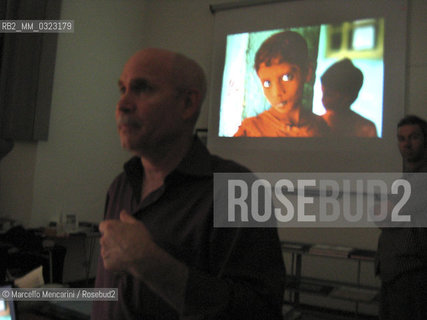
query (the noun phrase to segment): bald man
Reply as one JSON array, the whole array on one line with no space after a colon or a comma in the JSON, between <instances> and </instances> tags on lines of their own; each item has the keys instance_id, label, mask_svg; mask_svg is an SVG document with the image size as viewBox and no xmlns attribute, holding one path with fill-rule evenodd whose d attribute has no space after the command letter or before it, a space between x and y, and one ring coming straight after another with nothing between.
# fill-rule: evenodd
<instances>
[{"instance_id":1,"label":"bald man","mask_svg":"<svg viewBox=\"0 0 427 320\"><path fill-rule=\"evenodd\" d=\"M248 172L245 168L233 162L210 155L199 139L193 136L193 131L206 91L206 80L201 67L194 61L180 54L160 49L145 49L132 56L126 64L118 82L121 96L116 109L116 117L121 145L135 155L124 165L124 171L114 180L108 192L104 220L100 225L101 237L101 253L98 265L96 287L119 288L118 302L94 302L92 319L280 319L285 272L276 229L213 228L213 172Z\"/></svg>"}]
</instances>

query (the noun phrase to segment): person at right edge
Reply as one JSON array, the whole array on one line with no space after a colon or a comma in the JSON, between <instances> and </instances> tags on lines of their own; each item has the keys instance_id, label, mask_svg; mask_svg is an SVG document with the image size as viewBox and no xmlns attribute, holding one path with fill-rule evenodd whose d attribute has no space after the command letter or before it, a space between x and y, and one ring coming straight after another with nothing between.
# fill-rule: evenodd
<instances>
[{"instance_id":1,"label":"person at right edge","mask_svg":"<svg viewBox=\"0 0 427 320\"><path fill-rule=\"evenodd\" d=\"M380 320L387 320L401 319L422 320L427 319L427 228L423 227L426 223L415 223L408 227L382 227L379 240L376 261L376 273L380 275L381 282L380 305ZM408 115L399 122L397 128L397 137L399 150L403 161L404 178L411 182L411 191L415 198L416 207L412 203L411 214L415 210L419 216L421 210L421 219L425 219L427 207L423 206L425 189L425 175L421 172L427 172L427 122L416 116Z\"/></svg>"}]
</instances>

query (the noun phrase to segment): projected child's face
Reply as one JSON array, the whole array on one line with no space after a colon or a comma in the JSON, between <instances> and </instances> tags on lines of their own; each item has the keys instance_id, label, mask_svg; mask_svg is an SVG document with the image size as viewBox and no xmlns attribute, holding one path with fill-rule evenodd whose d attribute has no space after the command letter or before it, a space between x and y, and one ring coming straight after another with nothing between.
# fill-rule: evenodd
<instances>
[{"instance_id":1,"label":"projected child's face","mask_svg":"<svg viewBox=\"0 0 427 320\"><path fill-rule=\"evenodd\" d=\"M332 89L322 85L322 90L323 94L322 98L322 102L324 106L327 110L342 111L348 109L350 104L349 99L345 94L337 90Z\"/></svg>"},{"instance_id":2,"label":"projected child's face","mask_svg":"<svg viewBox=\"0 0 427 320\"><path fill-rule=\"evenodd\" d=\"M300 107L303 90L303 86L306 80L299 66L285 62L278 62L278 58L272 61L271 66L268 66L263 62L258 69L258 73L265 96L273 108L280 112L284 113Z\"/></svg>"}]
</instances>

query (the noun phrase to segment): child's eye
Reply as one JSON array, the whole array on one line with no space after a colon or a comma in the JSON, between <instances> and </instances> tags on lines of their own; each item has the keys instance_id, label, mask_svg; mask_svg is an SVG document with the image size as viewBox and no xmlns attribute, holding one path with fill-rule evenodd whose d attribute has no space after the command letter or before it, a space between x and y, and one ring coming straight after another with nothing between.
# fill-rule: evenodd
<instances>
[{"instance_id":1,"label":"child's eye","mask_svg":"<svg viewBox=\"0 0 427 320\"><path fill-rule=\"evenodd\" d=\"M291 73L287 73L289 74L285 74L282 76L282 80L286 82L286 81L290 81L294 79L294 75Z\"/></svg>"},{"instance_id":2,"label":"child's eye","mask_svg":"<svg viewBox=\"0 0 427 320\"><path fill-rule=\"evenodd\" d=\"M267 80L263 82L263 86L266 88L269 88L271 85L270 81Z\"/></svg>"}]
</instances>

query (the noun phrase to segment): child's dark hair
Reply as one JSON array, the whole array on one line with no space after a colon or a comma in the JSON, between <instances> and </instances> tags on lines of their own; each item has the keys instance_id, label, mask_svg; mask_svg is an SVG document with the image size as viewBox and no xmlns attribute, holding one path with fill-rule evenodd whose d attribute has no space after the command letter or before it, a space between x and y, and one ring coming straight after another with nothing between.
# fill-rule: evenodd
<instances>
[{"instance_id":1,"label":"child's dark hair","mask_svg":"<svg viewBox=\"0 0 427 320\"><path fill-rule=\"evenodd\" d=\"M267 66L271 66L272 62L277 59L279 64L285 62L299 66L304 75L306 73L309 65L308 52L307 44L305 40L299 33L292 31L285 31L274 34L264 41L258 50L255 57L255 64L254 66L257 73L261 65L263 62Z\"/></svg>"},{"instance_id":2,"label":"child's dark hair","mask_svg":"<svg viewBox=\"0 0 427 320\"><path fill-rule=\"evenodd\" d=\"M348 95L352 103L356 100L364 80L363 73L356 67L353 64L349 59L345 58L335 63L327 69L321 77L321 81L322 85L330 89L334 90L339 91Z\"/></svg>"}]
</instances>

